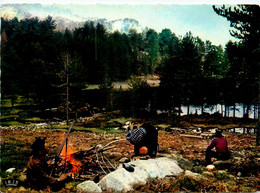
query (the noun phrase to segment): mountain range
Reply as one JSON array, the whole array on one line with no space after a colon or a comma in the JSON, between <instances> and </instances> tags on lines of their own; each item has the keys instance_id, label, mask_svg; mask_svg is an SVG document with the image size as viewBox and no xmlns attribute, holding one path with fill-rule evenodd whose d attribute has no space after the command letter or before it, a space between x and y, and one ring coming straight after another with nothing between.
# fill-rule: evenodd
<instances>
[{"instance_id":1,"label":"mountain range","mask_svg":"<svg viewBox=\"0 0 260 193\"><path fill-rule=\"evenodd\" d=\"M19 20L27 18L38 17L40 20L44 20L49 14L55 21L56 29L62 31L66 29L72 30L79 27L83 26L85 22L89 21L93 21L97 23L103 24L107 30L107 31L111 32L118 31L122 33L128 33L130 29L134 29L139 32L140 32L144 29L137 20L129 18L124 18L109 20L106 18L90 17L85 15L83 11L76 11L78 5L74 5L71 7L67 7L67 5L54 5L32 4L3 4L0 9L1 17L8 19L13 19L11 18L17 17Z\"/></svg>"}]
</instances>

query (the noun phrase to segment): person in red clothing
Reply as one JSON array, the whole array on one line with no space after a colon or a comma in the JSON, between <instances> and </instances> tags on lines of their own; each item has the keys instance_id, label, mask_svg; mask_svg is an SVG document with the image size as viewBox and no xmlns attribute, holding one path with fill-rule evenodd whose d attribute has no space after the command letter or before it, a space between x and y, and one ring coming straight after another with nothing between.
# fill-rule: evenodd
<instances>
[{"instance_id":1,"label":"person in red clothing","mask_svg":"<svg viewBox=\"0 0 260 193\"><path fill-rule=\"evenodd\" d=\"M228 145L227 141L223 136L220 130L217 130L215 134L215 137L208 146L206 150L206 163L207 165L212 163L211 158L214 157L218 159L219 160L228 160L230 158L230 154L228 149ZM212 151L213 148L215 148L215 151Z\"/></svg>"}]
</instances>

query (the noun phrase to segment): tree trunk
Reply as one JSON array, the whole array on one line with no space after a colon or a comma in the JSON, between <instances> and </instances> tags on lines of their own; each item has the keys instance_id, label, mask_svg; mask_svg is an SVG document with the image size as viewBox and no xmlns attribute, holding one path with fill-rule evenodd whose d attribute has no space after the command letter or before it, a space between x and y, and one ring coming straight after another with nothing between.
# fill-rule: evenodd
<instances>
[{"instance_id":1,"label":"tree trunk","mask_svg":"<svg viewBox=\"0 0 260 193\"><path fill-rule=\"evenodd\" d=\"M110 109L112 112L113 108L113 92L111 88L110 93Z\"/></svg>"},{"instance_id":2,"label":"tree trunk","mask_svg":"<svg viewBox=\"0 0 260 193\"><path fill-rule=\"evenodd\" d=\"M247 108L247 112L246 116L248 116L245 118L249 118L250 105L248 103Z\"/></svg>"},{"instance_id":3,"label":"tree trunk","mask_svg":"<svg viewBox=\"0 0 260 193\"><path fill-rule=\"evenodd\" d=\"M243 119L245 116L245 104L243 104Z\"/></svg>"},{"instance_id":4,"label":"tree trunk","mask_svg":"<svg viewBox=\"0 0 260 193\"><path fill-rule=\"evenodd\" d=\"M66 94L66 115L67 125L69 125L69 80L68 71L67 73L67 79Z\"/></svg>"},{"instance_id":5,"label":"tree trunk","mask_svg":"<svg viewBox=\"0 0 260 193\"><path fill-rule=\"evenodd\" d=\"M234 102L234 106L233 109L234 107L233 114L234 119L236 115L236 104Z\"/></svg>"},{"instance_id":6,"label":"tree trunk","mask_svg":"<svg viewBox=\"0 0 260 193\"><path fill-rule=\"evenodd\" d=\"M259 146L260 144L259 137L260 139L260 79L259 81L259 96L257 97L259 97L258 101L259 99L258 106L258 122L257 126L256 139L256 146Z\"/></svg>"},{"instance_id":7,"label":"tree trunk","mask_svg":"<svg viewBox=\"0 0 260 193\"><path fill-rule=\"evenodd\" d=\"M11 106L13 110L14 106L15 98L14 91L13 80L11 84L12 88L11 101Z\"/></svg>"},{"instance_id":8,"label":"tree trunk","mask_svg":"<svg viewBox=\"0 0 260 193\"><path fill-rule=\"evenodd\" d=\"M68 126L69 124L69 74L68 70L69 64L69 55L67 55L66 60L65 68L66 74L66 120Z\"/></svg>"},{"instance_id":9,"label":"tree trunk","mask_svg":"<svg viewBox=\"0 0 260 193\"><path fill-rule=\"evenodd\" d=\"M15 98L13 94L12 93L11 100L11 104L12 110L14 108L14 104Z\"/></svg>"},{"instance_id":10,"label":"tree trunk","mask_svg":"<svg viewBox=\"0 0 260 193\"><path fill-rule=\"evenodd\" d=\"M260 74L259 72L258 79L258 122L257 127L256 142L256 146L259 146L260 142L259 143L260 133Z\"/></svg>"}]
</instances>

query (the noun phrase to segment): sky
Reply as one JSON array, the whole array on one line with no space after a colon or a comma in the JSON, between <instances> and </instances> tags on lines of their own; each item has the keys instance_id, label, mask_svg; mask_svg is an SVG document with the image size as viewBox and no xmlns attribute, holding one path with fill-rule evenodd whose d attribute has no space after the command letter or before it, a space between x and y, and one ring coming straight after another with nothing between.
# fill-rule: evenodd
<instances>
[{"instance_id":1,"label":"sky","mask_svg":"<svg viewBox=\"0 0 260 193\"><path fill-rule=\"evenodd\" d=\"M81 4L98 4L96 3L105 4L212 4L214 1L214 4L260 4L260 0L209 0L54 0L56 1L50 0L1 0L0 4L4 4L8 3L12 4L13 3L32 3L53 4L68 4L72 3Z\"/></svg>"},{"instance_id":2,"label":"sky","mask_svg":"<svg viewBox=\"0 0 260 193\"><path fill-rule=\"evenodd\" d=\"M84 13L86 17L91 17L106 18L109 20L128 18L136 19L142 27L146 26L155 30L159 33L163 29L168 28L178 36L184 36L187 32L191 31L194 36L199 36L203 41L210 40L213 44L218 45L220 44L224 47L229 40L235 41L238 40L234 38L229 34L230 27L230 23L223 17L217 15L212 8L212 0L201 0L199 1L191 0L131 0L59 0L54 1L50 0L38 1L40 0L1 0L1 4L24 3L58 4L86 4L84 5L92 4L96 5L93 9L89 9ZM260 4L260 0L249 0L245 1L237 0L215 0L214 2L219 5L226 4L230 4L232 5L240 3L255 4ZM108 6L98 6L101 4L104 4Z\"/></svg>"}]
</instances>

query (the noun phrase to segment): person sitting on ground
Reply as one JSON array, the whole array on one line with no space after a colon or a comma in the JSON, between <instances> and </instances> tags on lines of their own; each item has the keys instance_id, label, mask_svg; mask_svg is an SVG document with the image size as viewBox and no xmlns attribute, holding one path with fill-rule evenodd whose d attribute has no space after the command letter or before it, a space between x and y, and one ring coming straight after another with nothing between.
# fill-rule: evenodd
<instances>
[{"instance_id":1,"label":"person sitting on ground","mask_svg":"<svg viewBox=\"0 0 260 193\"><path fill-rule=\"evenodd\" d=\"M140 125L139 128L131 129L126 137L127 140L134 145L134 156L144 155L148 155L151 157L155 157L157 153L158 143L158 132L156 128L154 126L147 122L149 117L149 113L146 111L141 111L137 113L137 120Z\"/></svg>"},{"instance_id":2,"label":"person sitting on ground","mask_svg":"<svg viewBox=\"0 0 260 193\"><path fill-rule=\"evenodd\" d=\"M211 141L206 150L206 155L205 160L206 158L206 164L208 165L212 163L211 158L214 157L218 159L216 160L226 160L230 159L230 154L228 149L228 145L227 141L223 136L220 130L216 130L215 134L215 138ZM213 148L215 148L215 151L212 151Z\"/></svg>"},{"instance_id":3,"label":"person sitting on ground","mask_svg":"<svg viewBox=\"0 0 260 193\"><path fill-rule=\"evenodd\" d=\"M27 165L27 175L26 173L28 183L31 188L37 190L41 190L45 189L49 186L51 188L57 189L64 185L65 185L65 181L68 179L68 175L65 174L57 178L50 176L51 171L49 170L52 169L48 166L47 159L47 151L45 147L45 142L46 138L45 136L42 140L40 137L37 137L33 144L31 145L32 153L31 151L31 156Z\"/></svg>"}]
</instances>

